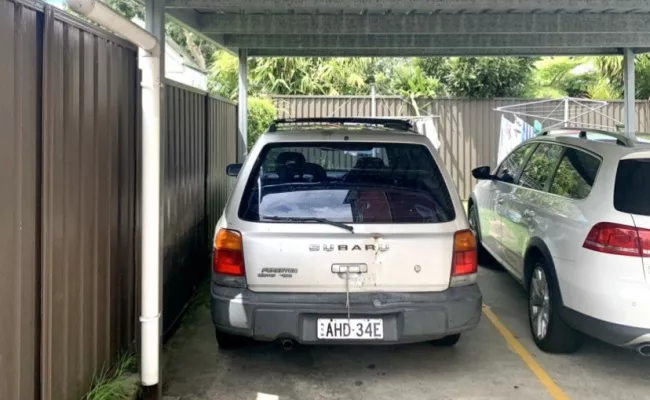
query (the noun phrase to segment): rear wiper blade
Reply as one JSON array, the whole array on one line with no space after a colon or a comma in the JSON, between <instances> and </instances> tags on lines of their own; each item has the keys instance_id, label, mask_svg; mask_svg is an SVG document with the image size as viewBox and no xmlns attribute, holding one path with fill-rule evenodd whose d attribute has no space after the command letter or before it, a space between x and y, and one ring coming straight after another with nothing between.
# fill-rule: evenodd
<instances>
[{"instance_id":1,"label":"rear wiper blade","mask_svg":"<svg viewBox=\"0 0 650 400\"><path fill-rule=\"evenodd\" d=\"M264 216L262 219L274 221L300 222L315 222L319 223L326 224L344 229L350 232L350 233L354 233L354 228L350 225L344 223L338 222L323 218L313 217L290 217L268 216Z\"/></svg>"}]
</instances>

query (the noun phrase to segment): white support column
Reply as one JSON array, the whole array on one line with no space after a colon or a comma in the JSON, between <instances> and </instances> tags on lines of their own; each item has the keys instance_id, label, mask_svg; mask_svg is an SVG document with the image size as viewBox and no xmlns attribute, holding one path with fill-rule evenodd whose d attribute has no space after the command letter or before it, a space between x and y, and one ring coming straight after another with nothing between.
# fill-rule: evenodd
<instances>
[{"instance_id":1,"label":"white support column","mask_svg":"<svg viewBox=\"0 0 650 400\"><path fill-rule=\"evenodd\" d=\"M239 85L238 108L238 127L239 133L237 151L238 149L237 159L240 163L244 161L247 155L248 149L247 131L248 113L248 82L247 53L247 49L239 49Z\"/></svg>"},{"instance_id":2,"label":"white support column","mask_svg":"<svg viewBox=\"0 0 650 400\"><path fill-rule=\"evenodd\" d=\"M624 75L624 113L625 135L633 139L636 139L636 124L635 93L635 55L633 50L629 48L625 48L623 51L624 59L623 63Z\"/></svg>"},{"instance_id":3,"label":"white support column","mask_svg":"<svg viewBox=\"0 0 650 400\"><path fill-rule=\"evenodd\" d=\"M165 131L164 63L165 57L165 0L145 0L145 28L158 39L158 46L151 52L140 51L140 67L142 71L142 80L141 84L143 89L142 106L143 119L142 146L142 233L141 312L140 367L142 390L142 398L146 400L162 400L162 380L160 362L162 350L162 278L161 267L163 235L164 227L161 223L161 195L163 178L162 173Z\"/></svg>"},{"instance_id":4,"label":"white support column","mask_svg":"<svg viewBox=\"0 0 650 400\"><path fill-rule=\"evenodd\" d=\"M377 116L376 94L376 85L374 84L372 85L371 86L371 117L376 118Z\"/></svg>"}]
</instances>

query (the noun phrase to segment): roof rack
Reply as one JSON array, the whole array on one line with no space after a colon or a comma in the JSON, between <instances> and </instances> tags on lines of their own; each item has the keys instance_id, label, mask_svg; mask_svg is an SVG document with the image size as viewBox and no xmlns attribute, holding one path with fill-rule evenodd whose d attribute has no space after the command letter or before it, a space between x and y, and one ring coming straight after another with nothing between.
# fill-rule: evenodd
<instances>
[{"instance_id":1,"label":"roof rack","mask_svg":"<svg viewBox=\"0 0 650 400\"><path fill-rule=\"evenodd\" d=\"M399 119L385 118L365 118L343 117L332 117L322 118L299 118L277 119L270 124L268 131L273 132L277 131L280 125L288 125L292 124L309 125L336 124L334 125L355 124L369 126L378 126L391 129L406 131L413 131L413 125L408 121Z\"/></svg>"},{"instance_id":2,"label":"roof rack","mask_svg":"<svg viewBox=\"0 0 650 400\"><path fill-rule=\"evenodd\" d=\"M567 127L565 128L542 132L542 136L547 136L551 134L572 133L579 131L578 138L588 140L588 133L598 134L611 137L616 139L616 144L620 146L629 147L635 147L636 141L618 133L608 131L593 129L577 128Z\"/></svg>"}]
</instances>

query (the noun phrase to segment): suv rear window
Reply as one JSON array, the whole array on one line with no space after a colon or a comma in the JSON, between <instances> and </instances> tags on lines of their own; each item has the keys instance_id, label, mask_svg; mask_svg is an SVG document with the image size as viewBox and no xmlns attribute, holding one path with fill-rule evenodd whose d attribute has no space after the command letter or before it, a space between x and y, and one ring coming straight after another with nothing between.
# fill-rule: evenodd
<instances>
[{"instance_id":1,"label":"suv rear window","mask_svg":"<svg viewBox=\"0 0 650 400\"><path fill-rule=\"evenodd\" d=\"M645 195L647 188L650 187L650 159L631 159L620 161L617 171L614 195L614 206L619 211L632 214L650 216L650 202Z\"/></svg>"},{"instance_id":2,"label":"suv rear window","mask_svg":"<svg viewBox=\"0 0 650 400\"><path fill-rule=\"evenodd\" d=\"M321 218L344 223L440 223L455 220L455 212L448 188L445 184L440 170L427 147L415 144L373 143L351 143L347 142L327 143L271 143L262 150L249 178L239 210L239 216L242 220L260 222L297 218Z\"/></svg>"}]
</instances>

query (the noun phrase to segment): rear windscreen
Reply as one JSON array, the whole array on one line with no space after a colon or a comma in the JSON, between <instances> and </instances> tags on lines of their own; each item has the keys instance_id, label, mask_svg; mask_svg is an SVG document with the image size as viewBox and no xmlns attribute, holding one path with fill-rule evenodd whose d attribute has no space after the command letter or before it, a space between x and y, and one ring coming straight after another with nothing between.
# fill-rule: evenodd
<instances>
[{"instance_id":1,"label":"rear windscreen","mask_svg":"<svg viewBox=\"0 0 650 400\"><path fill-rule=\"evenodd\" d=\"M440 171L427 147L414 144L366 143L312 143L270 144L263 149L248 180L239 211L239 217L244 220L260 222L310 218L321 218L344 223L440 223L455 220L455 213L451 198Z\"/></svg>"},{"instance_id":2,"label":"rear windscreen","mask_svg":"<svg viewBox=\"0 0 650 400\"><path fill-rule=\"evenodd\" d=\"M614 203L615 208L619 211L632 214L650 216L650 201L646 196L648 188L650 187L650 159L630 159L620 161L618 167L615 186Z\"/></svg>"}]
</instances>

